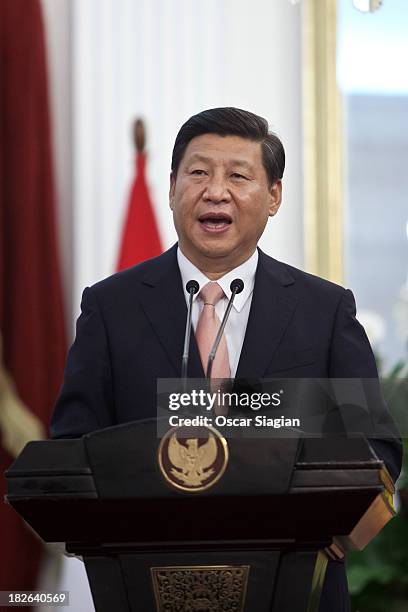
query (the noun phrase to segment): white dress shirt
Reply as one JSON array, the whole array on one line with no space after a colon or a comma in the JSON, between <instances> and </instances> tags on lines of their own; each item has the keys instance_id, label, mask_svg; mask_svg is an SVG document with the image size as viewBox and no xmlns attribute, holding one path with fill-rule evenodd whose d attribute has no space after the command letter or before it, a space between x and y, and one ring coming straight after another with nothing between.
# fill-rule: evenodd
<instances>
[{"instance_id":1,"label":"white dress shirt","mask_svg":"<svg viewBox=\"0 0 408 612\"><path fill-rule=\"evenodd\" d=\"M240 278L244 283L244 290L235 296L233 306L224 331L228 349L231 377L235 377L242 348L246 330L252 299L256 270L258 262L258 253L257 248L252 256L245 262L216 281L223 289L225 296L215 305L216 312L221 321L231 296L230 283L236 278ZM189 301L189 295L185 288L188 280L196 280L201 288L211 280L186 258L178 246L177 258L187 305ZM203 305L202 299L196 293L193 297L192 324L195 331Z\"/></svg>"}]
</instances>

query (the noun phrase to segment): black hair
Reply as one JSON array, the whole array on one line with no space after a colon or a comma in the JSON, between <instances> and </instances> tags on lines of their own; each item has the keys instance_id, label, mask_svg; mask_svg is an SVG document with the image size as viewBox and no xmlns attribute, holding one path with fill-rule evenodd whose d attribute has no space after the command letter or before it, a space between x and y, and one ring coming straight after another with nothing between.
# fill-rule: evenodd
<instances>
[{"instance_id":1,"label":"black hair","mask_svg":"<svg viewBox=\"0 0 408 612\"><path fill-rule=\"evenodd\" d=\"M234 135L261 143L263 164L266 171L270 187L282 178L285 165L285 152L282 143L276 134L270 131L267 120L251 112L233 107L221 107L203 111L191 117L183 124L178 133L175 142L172 155L171 169L172 175L176 177L179 166L189 142L194 138L207 133L212 133L222 136Z\"/></svg>"}]
</instances>

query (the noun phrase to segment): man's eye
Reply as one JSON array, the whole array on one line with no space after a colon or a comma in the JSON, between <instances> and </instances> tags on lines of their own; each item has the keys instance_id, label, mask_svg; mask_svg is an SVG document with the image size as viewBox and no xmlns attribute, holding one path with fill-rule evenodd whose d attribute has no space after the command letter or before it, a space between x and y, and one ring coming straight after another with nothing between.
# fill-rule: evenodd
<instances>
[{"instance_id":1,"label":"man's eye","mask_svg":"<svg viewBox=\"0 0 408 612\"><path fill-rule=\"evenodd\" d=\"M246 177L243 175L239 173L236 172L231 174L232 178L245 179L246 181Z\"/></svg>"},{"instance_id":2,"label":"man's eye","mask_svg":"<svg viewBox=\"0 0 408 612\"><path fill-rule=\"evenodd\" d=\"M195 169L191 171L191 174L198 176L202 176L206 174L206 172L204 170L200 169Z\"/></svg>"}]
</instances>

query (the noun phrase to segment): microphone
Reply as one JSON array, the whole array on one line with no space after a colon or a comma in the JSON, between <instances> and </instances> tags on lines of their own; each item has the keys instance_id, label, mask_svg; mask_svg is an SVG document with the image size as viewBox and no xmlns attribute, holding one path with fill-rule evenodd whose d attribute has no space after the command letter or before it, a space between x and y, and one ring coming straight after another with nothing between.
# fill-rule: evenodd
<instances>
[{"instance_id":1,"label":"microphone","mask_svg":"<svg viewBox=\"0 0 408 612\"><path fill-rule=\"evenodd\" d=\"M198 293L200 287L199 286L198 282L194 280L189 280L186 285L186 290L189 294L189 299L188 308L183 351L182 359L181 376L183 380L184 387L187 379L187 369L188 365L189 353L191 330L192 309L193 299L194 294Z\"/></svg>"},{"instance_id":2,"label":"microphone","mask_svg":"<svg viewBox=\"0 0 408 612\"><path fill-rule=\"evenodd\" d=\"M212 367L219 344L232 307L235 296L243 291L244 287L244 283L241 279L237 278L232 281L230 285L231 295L227 308L225 312L218 332L211 350L209 354L207 365L207 379L210 380L211 378Z\"/></svg>"}]
</instances>

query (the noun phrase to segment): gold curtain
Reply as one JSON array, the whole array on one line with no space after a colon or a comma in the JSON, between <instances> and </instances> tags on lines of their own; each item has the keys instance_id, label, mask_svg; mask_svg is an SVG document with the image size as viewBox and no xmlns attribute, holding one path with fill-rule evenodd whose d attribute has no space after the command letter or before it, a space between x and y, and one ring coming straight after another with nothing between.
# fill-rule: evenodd
<instances>
[{"instance_id":1,"label":"gold curtain","mask_svg":"<svg viewBox=\"0 0 408 612\"><path fill-rule=\"evenodd\" d=\"M302 5L303 97L304 161L304 220L306 269L310 272L339 283L343 282L343 141L341 100L336 81L336 34L337 4L336 0L304 0Z\"/></svg>"}]
</instances>

